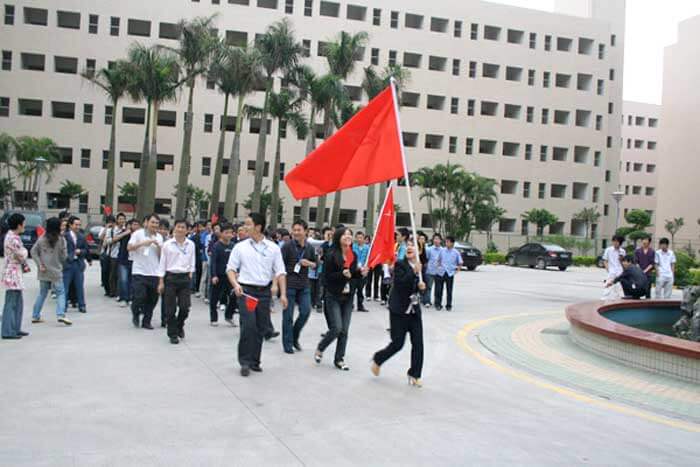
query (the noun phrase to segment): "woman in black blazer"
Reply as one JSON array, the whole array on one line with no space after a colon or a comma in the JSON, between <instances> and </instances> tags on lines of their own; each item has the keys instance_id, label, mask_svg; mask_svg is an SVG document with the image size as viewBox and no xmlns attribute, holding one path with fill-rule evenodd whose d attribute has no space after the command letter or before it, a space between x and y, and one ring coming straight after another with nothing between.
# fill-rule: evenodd
<instances>
[{"instance_id":1,"label":"woman in black blazer","mask_svg":"<svg viewBox=\"0 0 700 467\"><path fill-rule=\"evenodd\" d=\"M344 228L335 230L331 247L324 257L324 274L325 308L326 317L329 329L318 345L314 357L316 363L320 363L325 350L333 341L337 339L334 361L336 368L345 371L350 370L344 361L352 309L352 302L353 290L351 279L366 275L366 270L358 268L356 255L352 252L352 230Z\"/></svg>"},{"instance_id":2,"label":"woman in black blazer","mask_svg":"<svg viewBox=\"0 0 700 467\"><path fill-rule=\"evenodd\" d=\"M425 290L425 283L419 280L418 274L421 270L421 265L417 258L415 246L409 241L405 259L396 263L394 270L394 280L389 302L391 342L387 347L374 354L371 366L371 370L375 377L379 375L381 365L395 354L401 350L405 342L406 334L410 335L412 348L411 355L411 366L408 371L408 384L418 387L422 386L421 378L423 362L423 344L422 321L419 296L421 291Z\"/></svg>"}]
</instances>

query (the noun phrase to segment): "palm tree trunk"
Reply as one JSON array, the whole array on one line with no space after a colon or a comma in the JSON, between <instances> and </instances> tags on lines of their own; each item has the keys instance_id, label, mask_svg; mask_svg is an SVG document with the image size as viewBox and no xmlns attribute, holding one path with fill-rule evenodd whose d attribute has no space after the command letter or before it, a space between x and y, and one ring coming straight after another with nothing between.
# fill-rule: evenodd
<instances>
[{"instance_id":1,"label":"palm tree trunk","mask_svg":"<svg viewBox=\"0 0 700 467\"><path fill-rule=\"evenodd\" d=\"M118 101L114 100L113 103L113 114L110 137L109 151L107 165L107 170L105 194L105 206L108 206L114 210L114 200L115 170L116 134L116 126L118 111Z\"/></svg>"},{"instance_id":2,"label":"palm tree trunk","mask_svg":"<svg viewBox=\"0 0 700 467\"><path fill-rule=\"evenodd\" d=\"M159 107L160 103L156 100L153 104L151 126L152 124L151 135L151 141L150 152L146 169L146 182L144 186L144 202L140 207L143 211L143 216L154 211L155 207L156 180L157 172L157 126Z\"/></svg>"},{"instance_id":3,"label":"palm tree trunk","mask_svg":"<svg viewBox=\"0 0 700 467\"><path fill-rule=\"evenodd\" d=\"M325 223L326 195L321 195L318 199L316 218L316 225L317 231L321 229ZM332 135L331 112L330 105L325 108L324 113L324 142Z\"/></svg>"},{"instance_id":4,"label":"palm tree trunk","mask_svg":"<svg viewBox=\"0 0 700 467\"><path fill-rule=\"evenodd\" d=\"M374 184L367 186L367 194L366 215L365 230L368 235L372 235L374 231L375 213L375 194L376 188Z\"/></svg>"},{"instance_id":5,"label":"palm tree trunk","mask_svg":"<svg viewBox=\"0 0 700 467\"><path fill-rule=\"evenodd\" d=\"M309 134L307 139L306 154L307 156L315 149L316 145L315 121L316 115L316 110L314 106L312 106L310 114L309 123ZM300 218L307 222L309 221L310 201L309 197L302 200L301 207Z\"/></svg>"},{"instance_id":6,"label":"palm tree trunk","mask_svg":"<svg viewBox=\"0 0 700 467\"><path fill-rule=\"evenodd\" d=\"M267 127L267 118L270 94L272 89L272 78L268 76L267 79L264 103L261 116L260 131L258 139L254 180L254 186L252 196L252 212L259 212L261 203L262 181L264 170L265 155L266 151Z\"/></svg>"},{"instance_id":7,"label":"palm tree trunk","mask_svg":"<svg viewBox=\"0 0 700 467\"><path fill-rule=\"evenodd\" d=\"M195 79L189 81L189 88L188 105L184 128L183 142L177 188L176 197L176 203L175 218L180 219L185 213L185 207L186 193L191 166L191 147L193 123L193 96L195 84Z\"/></svg>"},{"instance_id":8,"label":"palm tree trunk","mask_svg":"<svg viewBox=\"0 0 700 467\"><path fill-rule=\"evenodd\" d=\"M238 103L236 125L235 134L232 147L230 160L228 181L227 185L224 216L229 222L234 218L235 212L240 161L240 138L243 120L244 96L240 95Z\"/></svg>"},{"instance_id":9,"label":"palm tree trunk","mask_svg":"<svg viewBox=\"0 0 700 467\"><path fill-rule=\"evenodd\" d=\"M273 230L277 228L279 211L279 205L280 197L279 193L280 185L279 181L281 169L280 167L281 151L281 133L279 127L278 130L273 172L271 203L271 212L269 225Z\"/></svg>"},{"instance_id":10,"label":"palm tree trunk","mask_svg":"<svg viewBox=\"0 0 700 467\"><path fill-rule=\"evenodd\" d=\"M216 163L211 194L210 213L210 219L216 212L218 215L218 211L220 200L220 195L221 181L223 169L223 160L225 144L226 125L228 114L229 93L225 94L225 101L223 119L221 127ZM231 166L229 166L229 171L231 170Z\"/></svg>"},{"instance_id":11,"label":"palm tree trunk","mask_svg":"<svg viewBox=\"0 0 700 467\"><path fill-rule=\"evenodd\" d=\"M138 183L141 189L137 194L137 219L142 220L145 216L147 211L143 208L144 202L147 172L147 167L149 163L150 156L149 151L149 142L152 108L152 103L148 100L147 107L146 124L142 154L140 162L139 177Z\"/></svg>"}]
</instances>

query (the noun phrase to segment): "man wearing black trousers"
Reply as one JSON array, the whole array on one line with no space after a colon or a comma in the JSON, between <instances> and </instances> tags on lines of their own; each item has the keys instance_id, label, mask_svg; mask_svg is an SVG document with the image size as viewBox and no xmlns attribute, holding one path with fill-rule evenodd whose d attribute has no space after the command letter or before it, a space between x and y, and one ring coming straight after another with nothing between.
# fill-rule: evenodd
<instances>
[{"instance_id":1,"label":"man wearing black trousers","mask_svg":"<svg viewBox=\"0 0 700 467\"><path fill-rule=\"evenodd\" d=\"M231 294L231 287L226 275L226 268L231 253L235 245L232 241L234 230L233 226L229 224L222 224L220 232L219 239L213 247L210 255L210 259L209 263L212 287L210 297L210 322L211 326L218 326L218 308L220 301L222 302ZM236 300L229 298L226 305L226 309L224 317L226 322L235 327L233 316L236 306Z\"/></svg>"}]
</instances>

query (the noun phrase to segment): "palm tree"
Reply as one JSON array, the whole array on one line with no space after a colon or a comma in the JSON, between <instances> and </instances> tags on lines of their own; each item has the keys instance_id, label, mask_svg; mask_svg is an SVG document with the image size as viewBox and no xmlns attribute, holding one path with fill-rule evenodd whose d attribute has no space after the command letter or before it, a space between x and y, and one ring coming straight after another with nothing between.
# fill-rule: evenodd
<instances>
[{"instance_id":1,"label":"palm tree","mask_svg":"<svg viewBox=\"0 0 700 467\"><path fill-rule=\"evenodd\" d=\"M135 213L137 204L138 198L139 187L137 183L133 182L127 182L118 187L119 191L119 196L122 202L131 206L132 208L132 213Z\"/></svg>"},{"instance_id":2,"label":"palm tree","mask_svg":"<svg viewBox=\"0 0 700 467\"><path fill-rule=\"evenodd\" d=\"M675 249L675 236L684 225L684 220L683 216L678 218L674 218L671 220L666 220L664 225L665 229L671 236L671 240L672 248Z\"/></svg>"},{"instance_id":3,"label":"palm tree","mask_svg":"<svg viewBox=\"0 0 700 467\"><path fill-rule=\"evenodd\" d=\"M107 172L105 194L105 205L114 208L115 200L116 144L116 128L118 117L118 104L121 98L127 93L130 83L131 73L129 65L126 61L118 60L112 68L104 68L96 73L91 70L83 72L82 76L104 91L110 100L112 105L112 119L107 167Z\"/></svg>"},{"instance_id":4,"label":"palm tree","mask_svg":"<svg viewBox=\"0 0 700 467\"><path fill-rule=\"evenodd\" d=\"M412 183L414 183L422 188L422 192L419 199L426 199L429 214L431 221L431 225L433 229L437 228L435 221L433 206L433 201L435 198L436 178L434 169L426 166L421 168L413 174ZM369 218L369 202L368 204L368 220Z\"/></svg>"},{"instance_id":5,"label":"palm tree","mask_svg":"<svg viewBox=\"0 0 700 467\"><path fill-rule=\"evenodd\" d=\"M336 116L335 124L339 129L344 125L356 114L361 110L361 107L353 105L351 101L347 100L343 100L339 105L339 115ZM337 225L340 223L340 219L342 192L338 190L335 194L331 219L331 225Z\"/></svg>"},{"instance_id":6,"label":"palm tree","mask_svg":"<svg viewBox=\"0 0 700 467\"><path fill-rule=\"evenodd\" d=\"M38 207L38 198L36 203L33 199L27 199L27 193L37 193L40 177L46 176L46 183L50 181L57 165L60 161L61 156L55 143L49 138L37 138L24 136L14 139L14 148L16 162L14 166L18 176L22 179L23 193L22 207L27 208Z\"/></svg>"},{"instance_id":7,"label":"palm tree","mask_svg":"<svg viewBox=\"0 0 700 467\"><path fill-rule=\"evenodd\" d=\"M584 223L585 229L585 238L587 239L589 236L590 226L598 222L601 216L596 207L589 208L585 208L578 212L573 215L573 219Z\"/></svg>"},{"instance_id":8,"label":"palm tree","mask_svg":"<svg viewBox=\"0 0 700 467\"><path fill-rule=\"evenodd\" d=\"M246 114L245 99L264 78L261 70L260 55L256 49L252 48L246 49L235 48L228 51L225 55L228 69L227 80L232 85L229 89L232 96L238 96L238 100L235 133L231 152L224 211L224 217L228 219L234 219L236 203L238 179L240 171L240 145L242 124Z\"/></svg>"},{"instance_id":9,"label":"palm tree","mask_svg":"<svg viewBox=\"0 0 700 467\"><path fill-rule=\"evenodd\" d=\"M273 172L270 214L270 220L269 224L272 229L276 229L279 215L280 197L279 192L281 169L281 140L283 132L286 131L286 125L290 124L298 136L302 138L306 136L307 126L301 111L303 103L302 99L293 95L288 91L284 90L278 94L273 93L270 97L270 104L269 109L270 115L278 124L276 147Z\"/></svg>"},{"instance_id":10,"label":"palm tree","mask_svg":"<svg viewBox=\"0 0 700 467\"><path fill-rule=\"evenodd\" d=\"M61 195L69 199L69 203L72 204L73 200L77 199L86 192L85 188L79 183L68 180L64 180L61 185L59 192ZM73 210L72 206L69 205L69 210Z\"/></svg>"},{"instance_id":11,"label":"palm tree","mask_svg":"<svg viewBox=\"0 0 700 467\"><path fill-rule=\"evenodd\" d=\"M368 34L365 32L359 32L355 34L350 34L342 30L337 39L327 44L325 51L330 73L338 77L344 83L353 71L358 57L366 45L368 40ZM337 191L334 196L333 207L331 217L331 224L336 225L339 223L342 195L341 191Z\"/></svg>"},{"instance_id":12,"label":"palm tree","mask_svg":"<svg viewBox=\"0 0 700 467\"><path fill-rule=\"evenodd\" d=\"M4 205L5 209L11 207L12 201L12 193L14 190L14 182L11 171L12 167L13 153L15 146L15 140L9 135L5 133L0 133L0 164L4 165L7 176L0 178L0 185L2 193L1 197L4 201Z\"/></svg>"},{"instance_id":13,"label":"palm tree","mask_svg":"<svg viewBox=\"0 0 700 467\"><path fill-rule=\"evenodd\" d=\"M550 226L558 222L558 217L549 211L545 209L534 208L522 214L521 217L528 222L537 226L537 234L541 239L545 227Z\"/></svg>"},{"instance_id":14,"label":"palm tree","mask_svg":"<svg viewBox=\"0 0 700 467\"><path fill-rule=\"evenodd\" d=\"M191 146L193 123L193 99L196 80L207 71L219 45L218 37L212 28L215 16L199 17L189 21L181 21L179 25L180 36L178 49L168 49L177 56L178 60L189 90L188 97L188 104L185 121L182 150L178 180L178 189L176 199L175 218L181 218L185 212L185 201L191 164Z\"/></svg>"},{"instance_id":15,"label":"palm tree","mask_svg":"<svg viewBox=\"0 0 700 467\"><path fill-rule=\"evenodd\" d=\"M273 75L279 71L291 71L296 67L303 50L302 46L296 39L289 20L285 18L270 25L265 32L256 41L255 46L260 53L261 62L265 75L265 96L261 116L260 130L257 149L252 204L252 210L257 212L260 208L260 199L265 158L267 133L267 118L269 111L269 102L273 84Z\"/></svg>"},{"instance_id":16,"label":"palm tree","mask_svg":"<svg viewBox=\"0 0 700 467\"><path fill-rule=\"evenodd\" d=\"M364 77L361 85L369 100L373 99L388 86L393 78L397 88L397 94L399 97L401 91L410 78L410 73L400 65L388 65L380 75L373 66L364 68ZM377 185L379 186L379 192L380 202L383 202L386 195L386 183L368 186L366 213L367 212L365 229L371 233L374 229L374 223L376 211L375 205L376 191Z\"/></svg>"},{"instance_id":17,"label":"palm tree","mask_svg":"<svg viewBox=\"0 0 700 467\"><path fill-rule=\"evenodd\" d=\"M160 106L163 102L174 100L178 87L184 82L179 80L179 68L177 58L174 54L158 46L147 47L136 42L129 50L129 58L133 68L134 84L132 88L132 93L146 100L150 115L146 125L146 132L150 123L151 138L150 149L142 153L139 177L140 197L138 204L138 217L142 218L148 213L153 211L155 204L157 157L157 125Z\"/></svg>"}]
</instances>

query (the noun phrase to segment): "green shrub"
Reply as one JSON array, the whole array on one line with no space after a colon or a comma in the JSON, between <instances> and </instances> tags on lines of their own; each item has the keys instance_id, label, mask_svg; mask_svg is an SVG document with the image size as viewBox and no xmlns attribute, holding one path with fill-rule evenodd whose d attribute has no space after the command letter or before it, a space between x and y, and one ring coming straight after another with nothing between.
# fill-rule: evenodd
<instances>
[{"instance_id":1,"label":"green shrub","mask_svg":"<svg viewBox=\"0 0 700 467\"><path fill-rule=\"evenodd\" d=\"M484 256L484 263L487 264L505 264L506 260L506 256L504 254L500 253L486 253Z\"/></svg>"},{"instance_id":2,"label":"green shrub","mask_svg":"<svg viewBox=\"0 0 700 467\"><path fill-rule=\"evenodd\" d=\"M680 251L675 252L677 261L676 264L675 285L681 287L688 286L691 282L692 278L690 270L695 267L695 261L687 253Z\"/></svg>"},{"instance_id":3,"label":"green shrub","mask_svg":"<svg viewBox=\"0 0 700 467\"><path fill-rule=\"evenodd\" d=\"M688 285L700 286L700 268L689 269L689 281Z\"/></svg>"},{"instance_id":4,"label":"green shrub","mask_svg":"<svg viewBox=\"0 0 700 467\"><path fill-rule=\"evenodd\" d=\"M597 258L593 256L574 256L573 259L573 265L575 266L579 266L586 267L595 266L597 262Z\"/></svg>"}]
</instances>

